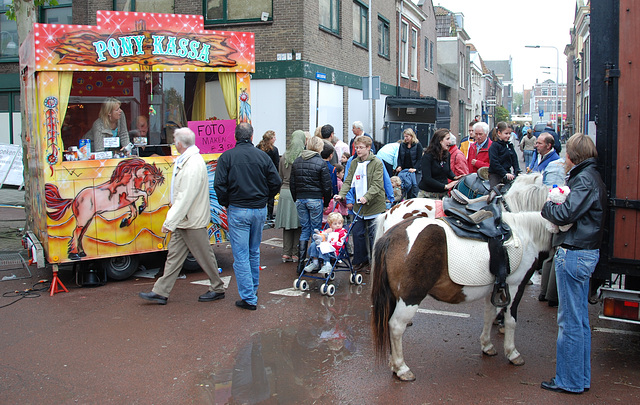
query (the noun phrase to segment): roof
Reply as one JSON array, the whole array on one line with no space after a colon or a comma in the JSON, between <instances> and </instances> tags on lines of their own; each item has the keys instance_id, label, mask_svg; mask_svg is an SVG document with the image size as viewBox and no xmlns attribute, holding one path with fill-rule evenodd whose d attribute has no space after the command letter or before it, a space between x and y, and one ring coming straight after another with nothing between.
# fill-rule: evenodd
<instances>
[{"instance_id":1,"label":"roof","mask_svg":"<svg viewBox=\"0 0 640 405\"><path fill-rule=\"evenodd\" d=\"M498 60L496 61L484 61L487 68L493 71L498 75L502 76L502 82L508 82L512 81L511 60Z\"/></svg>"}]
</instances>

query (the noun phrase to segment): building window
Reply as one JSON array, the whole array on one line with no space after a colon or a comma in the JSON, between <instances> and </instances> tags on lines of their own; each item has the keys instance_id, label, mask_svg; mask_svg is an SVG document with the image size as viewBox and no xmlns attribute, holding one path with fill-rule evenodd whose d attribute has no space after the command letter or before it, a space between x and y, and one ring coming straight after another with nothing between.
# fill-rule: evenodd
<instances>
[{"instance_id":1,"label":"building window","mask_svg":"<svg viewBox=\"0 0 640 405\"><path fill-rule=\"evenodd\" d=\"M548 94L548 90L543 88L542 90L542 94L543 96L547 96Z\"/></svg>"},{"instance_id":2,"label":"building window","mask_svg":"<svg viewBox=\"0 0 640 405\"><path fill-rule=\"evenodd\" d=\"M60 24L72 24L72 0L58 0L58 5L54 6L45 5L40 7L40 17L39 22L43 23Z\"/></svg>"},{"instance_id":3,"label":"building window","mask_svg":"<svg viewBox=\"0 0 640 405\"><path fill-rule=\"evenodd\" d=\"M378 36L379 34L378 43L378 54L386 58L389 58L390 46L390 24L388 20L381 16L378 16Z\"/></svg>"},{"instance_id":4,"label":"building window","mask_svg":"<svg viewBox=\"0 0 640 405\"><path fill-rule=\"evenodd\" d=\"M434 55L434 42L432 41L430 41L430 50L429 55L430 55L429 65L429 69L432 73L434 69L434 67L433 69Z\"/></svg>"},{"instance_id":5,"label":"building window","mask_svg":"<svg viewBox=\"0 0 640 405\"><path fill-rule=\"evenodd\" d=\"M366 47L368 46L368 11L367 7L358 1L353 3L353 42L359 45Z\"/></svg>"},{"instance_id":6,"label":"building window","mask_svg":"<svg viewBox=\"0 0 640 405\"><path fill-rule=\"evenodd\" d=\"M19 40L18 38L16 21L8 20L5 13L7 8L3 5L0 5L0 62L18 62L18 56Z\"/></svg>"},{"instance_id":7,"label":"building window","mask_svg":"<svg viewBox=\"0 0 640 405\"><path fill-rule=\"evenodd\" d=\"M114 10L119 11L165 13L175 13L174 0L114 0Z\"/></svg>"},{"instance_id":8,"label":"building window","mask_svg":"<svg viewBox=\"0 0 640 405\"><path fill-rule=\"evenodd\" d=\"M465 74L466 70L466 58L464 54L465 53L460 53L459 56L459 61L460 59L459 66L460 66L459 73L459 87L463 89L465 88L465 84L466 76Z\"/></svg>"},{"instance_id":9,"label":"building window","mask_svg":"<svg viewBox=\"0 0 640 405\"><path fill-rule=\"evenodd\" d=\"M401 29L401 50L400 48L401 56L401 75L407 77L408 75L408 42L407 44L408 38L408 25L406 22L402 22Z\"/></svg>"},{"instance_id":10,"label":"building window","mask_svg":"<svg viewBox=\"0 0 640 405\"><path fill-rule=\"evenodd\" d=\"M418 56L417 39L418 37L416 29L412 28L411 33L411 45L412 49L411 62L412 67L411 68L411 75L413 79L417 79L418 61Z\"/></svg>"},{"instance_id":11,"label":"building window","mask_svg":"<svg viewBox=\"0 0 640 405\"><path fill-rule=\"evenodd\" d=\"M251 21L255 22L262 21L273 21L272 15L273 11L273 0L204 0L205 20L205 24L215 24Z\"/></svg>"},{"instance_id":12,"label":"building window","mask_svg":"<svg viewBox=\"0 0 640 405\"><path fill-rule=\"evenodd\" d=\"M429 66L429 41L427 37L425 37L424 42L424 66L425 70L428 70Z\"/></svg>"},{"instance_id":13,"label":"building window","mask_svg":"<svg viewBox=\"0 0 640 405\"><path fill-rule=\"evenodd\" d=\"M329 31L336 34L340 34L340 28L339 24L340 16L339 9L340 11L340 0L319 0L320 27Z\"/></svg>"}]
</instances>

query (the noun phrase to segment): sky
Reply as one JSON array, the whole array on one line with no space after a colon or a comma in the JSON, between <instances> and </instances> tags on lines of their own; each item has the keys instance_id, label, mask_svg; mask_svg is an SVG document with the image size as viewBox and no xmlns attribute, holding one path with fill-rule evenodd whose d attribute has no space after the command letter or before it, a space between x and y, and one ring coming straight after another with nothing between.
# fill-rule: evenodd
<instances>
[{"instance_id":1,"label":"sky","mask_svg":"<svg viewBox=\"0 0 640 405\"><path fill-rule=\"evenodd\" d=\"M576 4L576 0L539 0L533 1L511 0L432 0L434 6L439 5L453 12L462 12L464 16L464 28L483 60L508 60L511 55L515 93L532 87L537 79L541 82L548 79L556 80L556 72L560 78L559 83L566 83L566 57L564 53L565 46L571 41L569 32L573 25ZM561 70L557 73L557 54L555 49L551 48L528 49L525 45L553 46L558 49ZM544 69L539 66L548 66L552 69ZM544 74L545 70L552 74Z\"/></svg>"}]
</instances>

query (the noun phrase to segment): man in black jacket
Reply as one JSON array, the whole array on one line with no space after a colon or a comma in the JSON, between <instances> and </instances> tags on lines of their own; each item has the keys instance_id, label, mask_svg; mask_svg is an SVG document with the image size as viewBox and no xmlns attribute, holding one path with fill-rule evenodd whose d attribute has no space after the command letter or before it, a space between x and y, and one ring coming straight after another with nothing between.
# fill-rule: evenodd
<instances>
[{"instance_id":1,"label":"man in black jacket","mask_svg":"<svg viewBox=\"0 0 640 405\"><path fill-rule=\"evenodd\" d=\"M543 131L541 132L546 133L544 132L548 133L552 135L554 139L554 150L555 148L557 154L559 155L562 149L561 141L559 136L553 128L553 122L548 120L547 125Z\"/></svg>"},{"instance_id":2,"label":"man in black jacket","mask_svg":"<svg viewBox=\"0 0 640 405\"><path fill-rule=\"evenodd\" d=\"M240 298L235 305L244 309L255 310L257 306L257 291L259 283L260 246L263 227L266 217L266 202L278 193L281 183L277 170L268 155L252 145L253 129L249 123L240 123L235 131L236 146L222 154L218 160L215 175L214 187L219 203L227 209L230 242L232 247L234 260L233 266Z\"/></svg>"}]
</instances>

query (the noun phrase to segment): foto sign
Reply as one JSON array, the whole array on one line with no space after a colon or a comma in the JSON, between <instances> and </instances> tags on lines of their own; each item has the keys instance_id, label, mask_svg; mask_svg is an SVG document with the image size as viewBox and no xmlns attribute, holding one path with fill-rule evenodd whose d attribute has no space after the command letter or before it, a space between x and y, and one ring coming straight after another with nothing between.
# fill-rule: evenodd
<instances>
[{"instance_id":1,"label":"foto sign","mask_svg":"<svg viewBox=\"0 0 640 405\"><path fill-rule=\"evenodd\" d=\"M208 120L206 121L189 121L188 126L196 135L195 145L199 148L201 154L214 153L221 153L236 146L235 135L236 120Z\"/></svg>"}]
</instances>

